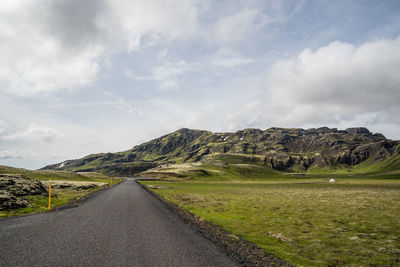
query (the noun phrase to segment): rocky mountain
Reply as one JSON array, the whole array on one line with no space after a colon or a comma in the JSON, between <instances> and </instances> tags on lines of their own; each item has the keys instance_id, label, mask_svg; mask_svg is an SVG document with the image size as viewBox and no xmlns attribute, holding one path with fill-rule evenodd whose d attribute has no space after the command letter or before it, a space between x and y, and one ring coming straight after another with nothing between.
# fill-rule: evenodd
<instances>
[{"instance_id":1,"label":"rocky mountain","mask_svg":"<svg viewBox=\"0 0 400 267\"><path fill-rule=\"evenodd\" d=\"M400 168L400 142L387 139L381 134L377 133L373 134L368 129L361 127L339 130L335 128L322 127L309 129L289 128L270 128L266 130L254 129L247 129L231 133L213 133L209 131L182 129L134 147L124 152L93 154L80 159L70 160L47 166L44 169L83 171L97 171L109 174L132 175L163 164L172 163L198 162L211 155L216 154L254 155L267 167L281 171L306 171L322 169L352 168L356 166L374 166L380 162Z\"/></svg>"}]
</instances>

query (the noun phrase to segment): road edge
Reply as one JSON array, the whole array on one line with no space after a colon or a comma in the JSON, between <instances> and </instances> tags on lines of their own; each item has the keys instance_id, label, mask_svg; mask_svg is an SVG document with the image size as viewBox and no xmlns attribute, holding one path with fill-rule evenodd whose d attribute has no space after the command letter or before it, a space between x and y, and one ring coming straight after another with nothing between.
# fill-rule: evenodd
<instances>
[{"instance_id":1,"label":"road edge","mask_svg":"<svg viewBox=\"0 0 400 267\"><path fill-rule=\"evenodd\" d=\"M227 255L243 266L294 266L287 262L273 255L258 247L254 244L241 238L236 236L220 227L217 226L203 219L198 217L174 203L166 199L162 196L140 183L140 178L135 180L141 187L166 206L170 210L181 217L185 223L189 225L202 234L206 238L216 244L224 250ZM148 181L148 179L143 179L143 181Z\"/></svg>"}]
</instances>

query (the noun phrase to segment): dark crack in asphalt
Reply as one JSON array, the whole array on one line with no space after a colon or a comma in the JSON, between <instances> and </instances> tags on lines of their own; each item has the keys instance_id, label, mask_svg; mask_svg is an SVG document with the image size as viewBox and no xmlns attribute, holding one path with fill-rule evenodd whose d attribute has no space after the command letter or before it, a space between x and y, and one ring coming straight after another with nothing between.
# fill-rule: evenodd
<instances>
[{"instance_id":1,"label":"dark crack in asphalt","mask_svg":"<svg viewBox=\"0 0 400 267\"><path fill-rule=\"evenodd\" d=\"M148 193L131 178L126 181L87 199L77 207L51 212L0 220L0 266L239 266L229 257L216 245L205 238L168 209L163 204Z\"/></svg>"}]
</instances>

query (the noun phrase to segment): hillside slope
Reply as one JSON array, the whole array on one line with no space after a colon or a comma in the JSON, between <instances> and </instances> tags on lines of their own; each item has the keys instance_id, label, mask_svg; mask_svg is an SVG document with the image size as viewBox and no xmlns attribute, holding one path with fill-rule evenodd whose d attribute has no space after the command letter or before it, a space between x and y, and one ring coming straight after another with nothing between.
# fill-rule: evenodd
<instances>
[{"instance_id":1,"label":"hillside slope","mask_svg":"<svg viewBox=\"0 0 400 267\"><path fill-rule=\"evenodd\" d=\"M354 168L360 165L359 169L380 170L390 168L398 169L400 165L399 160L400 142L387 139L381 134L377 133L373 134L367 129L362 127L340 130L323 127L315 129L306 129L270 128L266 130L252 129L247 129L231 133L215 133L199 130L182 129L134 147L127 151L115 153L103 153L90 155L80 159L70 160L44 167L43 169L82 171L98 171L109 174L128 175L136 174L163 164L197 162L205 159L214 154L242 155L245 157L238 157L237 163L246 163L250 155L257 163L274 170L283 171L310 172L324 170L333 170Z\"/></svg>"}]
</instances>

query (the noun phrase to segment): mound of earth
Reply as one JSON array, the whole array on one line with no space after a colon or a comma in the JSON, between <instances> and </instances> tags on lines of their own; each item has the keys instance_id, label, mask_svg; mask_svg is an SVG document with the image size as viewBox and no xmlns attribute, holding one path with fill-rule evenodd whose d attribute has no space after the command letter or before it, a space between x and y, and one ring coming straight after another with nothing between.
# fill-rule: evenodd
<instances>
[{"instance_id":1,"label":"mound of earth","mask_svg":"<svg viewBox=\"0 0 400 267\"><path fill-rule=\"evenodd\" d=\"M7 210L19 208L23 207L27 207L30 203L26 196L39 195L47 195L48 193L47 189L43 185L40 181L34 181L20 175L10 174L0 174L0 210Z\"/></svg>"}]
</instances>

